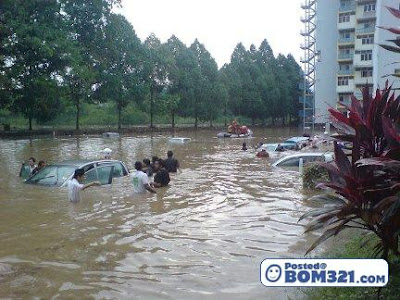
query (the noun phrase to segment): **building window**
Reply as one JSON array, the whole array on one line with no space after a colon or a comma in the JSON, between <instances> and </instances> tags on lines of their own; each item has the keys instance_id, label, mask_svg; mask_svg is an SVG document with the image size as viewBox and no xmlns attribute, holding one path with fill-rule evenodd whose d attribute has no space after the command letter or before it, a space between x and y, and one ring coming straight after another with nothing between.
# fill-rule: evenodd
<instances>
[{"instance_id":1,"label":"building window","mask_svg":"<svg viewBox=\"0 0 400 300\"><path fill-rule=\"evenodd\" d=\"M340 64L339 66L339 70L342 71L349 71L351 69L351 65L349 64Z\"/></svg>"},{"instance_id":2,"label":"building window","mask_svg":"<svg viewBox=\"0 0 400 300\"><path fill-rule=\"evenodd\" d=\"M351 94L339 94L339 102L344 103L349 103L351 98Z\"/></svg>"},{"instance_id":3,"label":"building window","mask_svg":"<svg viewBox=\"0 0 400 300\"><path fill-rule=\"evenodd\" d=\"M366 51L360 51L361 57L361 61L368 61L372 60L372 50L368 50Z\"/></svg>"},{"instance_id":4,"label":"building window","mask_svg":"<svg viewBox=\"0 0 400 300\"><path fill-rule=\"evenodd\" d=\"M367 69L362 69L361 72L361 77L372 77L373 69L371 68L365 68Z\"/></svg>"},{"instance_id":5,"label":"building window","mask_svg":"<svg viewBox=\"0 0 400 300\"><path fill-rule=\"evenodd\" d=\"M363 28L368 29L366 28L371 28L375 26L375 23L373 22L366 22L364 23L363 24Z\"/></svg>"},{"instance_id":6,"label":"building window","mask_svg":"<svg viewBox=\"0 0 400 300\"><path fill-rule=\"evenodd\" d=\"M349 77L338 77L338 86L347 86L349 85L348 78Z\"/></svg>"},{"instance_id":7,"label":"building window","mask_svg":"<svg viewBox=\"0 0 400 300\"><path fill-rule=\"evenodd\" d=\"M341 32L340 34L340 38L343 39L350 39L351 35L352 34L348 31L344 31L346 32Z\"/></svg>"},{"instance_id":8,"label":"building window","mask_svg":"<svg viewBox=\"0 0 400 300\"><path fill-rule=\"evenodd\" d=\"M373 44L374 42L374 35L369 35L362 37L362 44L364 45L369 44Z\"/></svg>"},{"instance_id":9,"label":"building window","mask_svg":"<svg viewBox=\"0 0 400 300\"><path fill-rule=\"evenodd\" d=\"M376 10L376 5L375 3L371 3L369 4L365 4L364 7L364 12L372 12Z\"/></svg>"},{"instance_id":10,"label":"building window","mask_svg":"<svg viewBox=\"0 0 400 300\"><path fill-rule=\"evenodd\" d=\"M340 14L339 17L339 23L343 23L350 22L350 14Z\"/></svg>"}]
</instances>

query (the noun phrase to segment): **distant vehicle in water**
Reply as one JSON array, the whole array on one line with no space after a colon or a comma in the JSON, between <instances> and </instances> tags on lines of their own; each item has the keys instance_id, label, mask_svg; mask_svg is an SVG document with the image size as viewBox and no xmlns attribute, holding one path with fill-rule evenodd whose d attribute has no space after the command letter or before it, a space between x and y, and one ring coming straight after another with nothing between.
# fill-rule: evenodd
<instances>
[{"instance_id":1,"label":"distant vehicle in water","mask_svg":"<svg viewBox=\"0 0 400 300\"><path fill-rule=\"evenodd\" d=\"M102 137L112 138L116 138L120 136L121 135L117 132L104 132L103 134L102 132Z\"/></svg>"},{"instance_id":2,"label":"distant vehicle in water","mask_svg":"<svg viewBox=\"0 0 400 300\"><path fill-rule=\"evenodd\" d=\"M299 167L301 159L302 159L303 164L306 164L310 162L320 161L323 162L330 162L334 160L333 153L331 152L322 153L320 152L309 152L307 153L298 153L286 156L282 158L281 158L272 164L275 167Z\"/></svg>"},{"instance_id":3,"label":"distant vehicle in water","mask_svg":"<svg viewBox=\"0 0 400 300\"><path fill-rule=\"evenodd\" d=\"M46 186L62 187L67 185L67 183L72 177L76 169L81 168L85 170L85 179L83 183L86 184L95 181L100 181L102 185L107 184L111 184L113 178L126 176L129 174L129 170L123 162L116 160L70 160L46 166L37 173L28 178L24 183Z\"/></svg>"},{"instance_id":4,"label":"distant vehicle in water","mask_svg":"<svg viewBox=\"0 0 400 300\"><path fill-rule=\"evenodd\" d=\"M298 150L295 148L297 148L296 144L291 143L287 143L283 142L284 143L273 143L263 144L256 150L260 150L264 149L268 152L276 152L290 150Z\"/></svg>"},{"instance_id":5,"label":"distant vehicle in water","mask_svg":"<svg viewBox=\"0 0 400 300\"><path fill-rule=\"evenodd\" d=\"M284 141L283 143L297 145L299 149L303 148L303 144L309 145L310 139L309 137L293 137Z\"/></svg>"},{"instance_id":6,"label":"distant vehicle in water","mask_svg":"<svg viewBox=\"0 0 400 300\"><path fill-rule=\"evenodd\" d=\"M227 131L221 132L217 134L218 139L219 138L236 138L247 137L251 137L253 133L248 127L243 125L239 125L237 121L233 120L231 124L228 126Z\"/></svg>"},{"instance_id":7,"label":"distant vehicle in water","mask_svg":"<svg viewBox=\"0 0 400 300\"><path fill-rule=\"evenodd\" d=\"M173 143L181 143L190 142L191 140L191 138L183 137L172 137L168 139L168 142Z\"/></svg>"}]
</instances>

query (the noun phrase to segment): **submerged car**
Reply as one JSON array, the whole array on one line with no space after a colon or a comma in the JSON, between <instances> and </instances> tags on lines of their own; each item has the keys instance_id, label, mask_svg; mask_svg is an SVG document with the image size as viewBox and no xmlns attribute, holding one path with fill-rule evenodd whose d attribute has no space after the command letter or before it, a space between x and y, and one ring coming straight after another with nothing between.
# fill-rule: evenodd
<instances>
[{"instance_id":1,"label":"submerged car","mask_svg":"<svg viewBox=\"0 0 400 300\"><path fill-rule=\"evenodd\" d=\"M289 150L295 150L298 148L295 143L289 143L283 142L281 143L270 143L261 145L257 150L261 150L265 149L268 152L277 152Z\"/></svg>"},{"instance_id":2,"label":"submerged car","mask_svg":"<svg viewBox=\"0 0 400 300\"><path fill-rule=\"evenodd\" d=\"M111 184L113 178L126 176L129 174L129 170L123 162L116 160L94 160L90 161L86 160L70 160L46 166L37 173L28 178L24 183L46 186L62 187L67 185L67 183L73 176L75 170L79 168L84 169L84 184L95 181L100 181L102 185L107 184Z\"/></svg>"},{"instance_id":3,"label":"submerged car","mask_svg":"<svg viewBox=\"0 0 400 300\"><path fill-rule=\"evenodd\" d=\"M299 149L295 149L297 150L300 149L309 144L309 137L293 137L284 141L285 144L291 144L295 147Z\"/></svg>"},{"instance_id":4,"label":"submerged car","mask_svg":"<svg viewBox=\"0 0 400 300\"><path fill-rule=\"evenodd\" d=\"M334 160L333 153L331 152L322 153L320 152L309 152L307 153L298 153L291 155L286 156L278 160L274 163L272 165L276 167L299 167L300 163L300 159L302 159L303 164L306 164L310 162L320 161L323 162L329 162Z\"/></svg>"}]
</instances>

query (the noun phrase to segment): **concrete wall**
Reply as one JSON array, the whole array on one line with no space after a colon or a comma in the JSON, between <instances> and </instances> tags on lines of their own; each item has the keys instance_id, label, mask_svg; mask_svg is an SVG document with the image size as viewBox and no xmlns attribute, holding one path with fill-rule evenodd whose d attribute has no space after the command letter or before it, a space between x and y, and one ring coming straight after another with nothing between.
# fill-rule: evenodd
<instances>
[{"instance_id":1,"label":"concrete wall","mask_svg":"<svg viewBox=\"0 0 400 300\"><path fill-rule=\"evenodd\" d=\"M329 117L327 110L330 106L336 107L337 95L336 91L337 71L337 45L338 33L337 24L339 0L317 0L317 12L316 47L317 51L320 51L320 61L316 63L315 105L315 123L324 123L328 121Z\"/></svg>"}]
</instances>

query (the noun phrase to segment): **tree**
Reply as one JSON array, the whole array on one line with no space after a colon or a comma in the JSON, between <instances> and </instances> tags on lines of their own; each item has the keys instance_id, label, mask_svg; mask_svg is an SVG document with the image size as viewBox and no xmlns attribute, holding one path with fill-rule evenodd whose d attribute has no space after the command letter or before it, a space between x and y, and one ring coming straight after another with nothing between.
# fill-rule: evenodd
<instances>
[{"instance_id":1,"label":"tree","mask_svg":"<svg viewBox=\"0 0 400 300\"><path fill-rule=\"evenodd\" d=\"M55 116L58 112L60 95L56 86L60 84L59 75L66 63L66 51L70 47L70 43L63 33L63 18L60 12L60 3L55 0L43 1L39 0L27 1L7 1L3 3L2 24L5 28L1 39L2 45L2 64L0 72L2 76L3 85L2 90L8 91L12 96L7 99L11 100L11 110L22 113L29 121L29 130L32 130L32 121L35 117L40 121L45 121ZM43 96L49 96L44 101Z\"/></svg>"},{"instance_id":2,"label":"tree","mask_svg":"<svg viewBox=\"0 0 400 300\"><path fill-rule=\"evenodd\" d=\"M159 39L153 34L152 34L145 40L144 45L146 52L146 61L144 71L145 76L148 79L147 84L149 99L150 127L154 127L153 120L156 112L155 110L156 106L155 101L160 94L167 86L169 81L168 77L169 75L167 69L166 60L167 56L165 47L163 47Z\"/></svg>"},{"instance_id":3,"label":"tree","mask_svg":"<svg viewBox=\"0 0 400 300\"><path fill-rule=\"evenodd\" d=\"M204 120L212 121L220 111L221 107L221 101L219 100L220 94L218 72L218 68L216 63L204 46L196 39L189 48L196 58L198 71L195 73L194 80L194 91L193 116L195 119L195 127L197 128L199 119Z\"/></svg>"},{"instance_id":4,"label":"tree","mask_svg":"<svg viewBox=\"0 0 400 300\"><path fill-rule=\"evenodd\" d=\"M165 45L168 57L167 62L168 60L167 67L169 76L168 89L168 94L173 95L179 95L179 105L176 109L176 113L187 117L192 115L192 108L194 93L194 89L195 85L194 80L200 72L195 54L189 49L176 37L172 36Z\"/></svg>"},{"instance_id":5,"label":"tree","mask_svg":"<svg viewBox=\"0 0 400 300\"><path fill-rule=\"evenodd\" d=\"M101 85L100 71L103 59L105 28L110 21L113 7L120 4L120 0L57 0L60 2L64 17L65 23L65 33L69 38L74 46L67 55L69 66L64 69L64 85L66 86L67 98L71 100L76 109L76 131L80 128L79 122L82 102L94 102L93 92Z\"/></svg>"},{"instance_id":6,"label":"tree","mask_svg":"<svg viewBox=\"0 0 400 300\"><path fill-rule=\"evenodd\" d=\"M103 43L104 44L103 59L101 65L100 81L98 90L99 98L106 101L110 99L115 102L118 114L118 129L121 129L121 117L122 111L137 95L138 87L140 83L141 71L140 66L144 65L139 61L143 60L144 55L141 43L135 33L131 24L123 16L111 14L104 30L105 36Z\"/></svg>"},{"instance_id":7,"label":"tree","mask_svg":"<svg viewBox=\"0 0 400 300\"><path fill-rule=\"evenodd\" d=\"M265 38L260 45L257 54L257 63L261 71L263 81L260 85L261 92L262 104L264 108L264 112L265 116L269 116L272 120L272 124L275 124L275 119L281 115L280 110L282 103L280 103L281 95L280 96L281 89L285 90L288 88L282 85L278 88L278 66L272 50L269 44Z\"/></svg>"}]
</instances>

